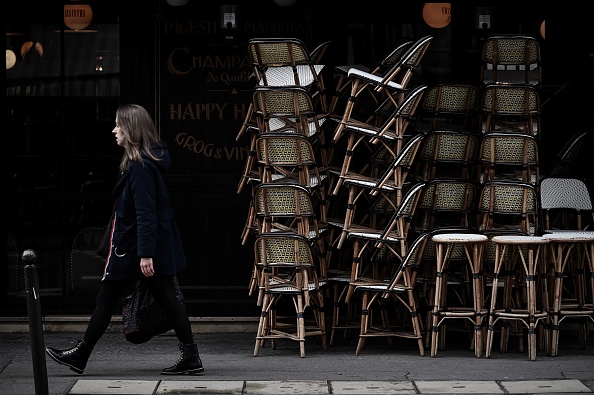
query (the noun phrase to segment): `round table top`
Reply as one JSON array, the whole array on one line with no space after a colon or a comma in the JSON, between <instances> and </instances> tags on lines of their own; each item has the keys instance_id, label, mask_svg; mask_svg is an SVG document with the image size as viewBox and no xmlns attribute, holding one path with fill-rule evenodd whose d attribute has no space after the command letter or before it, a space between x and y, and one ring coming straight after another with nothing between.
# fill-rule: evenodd
<instances>
[{"instance_id":1,"label":"round table top","mask_svg":"<svg viewBox=\"0 0 594 395\"><path fill-rule=\"evenodd\" d=\"M504 244L545 244L549 243L549 239L539 236L517 235L501 235L495 236L492 239L493 242Z\"/></svg>"},{"instance_id":2,"label":"round table top","mask_svg":"<svg viewBox=\"0 0 594 395\"><path fill-rule=\"evenodd\" d=\"M432 240L437 243L470 243L483 242L488 240L488 237L482 234L468 233L444 233L432 236Z\"/></svg>"},{"instance_id":3,"label":"round table top","mask_svg":"<svg viewBox=\"0 0 594 395\"><path fill-rule=\"evenodd\" d=\"M542 237L547 239L551 242L590 242L594 241L594 231L565 230L563 231L556 231L552 233L545 233Z\"/></svg>"}]
</instances>

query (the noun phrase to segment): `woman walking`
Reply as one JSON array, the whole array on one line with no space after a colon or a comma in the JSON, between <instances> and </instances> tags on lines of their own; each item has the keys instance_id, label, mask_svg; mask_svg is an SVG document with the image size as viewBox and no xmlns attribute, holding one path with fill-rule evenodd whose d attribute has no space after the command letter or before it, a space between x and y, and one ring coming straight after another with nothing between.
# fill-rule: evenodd
<instances>
[{"instance_id":1,"label":"woman walking","mask_svg":"<svg viewBox=\"0 0 594 395\"><path fill-rule=\"evenodd\" d=\"M82 375L93 349L110 324L114 306L138 278L144 278L151 292L167 313L173 325L181 353L179 360L171 366L162 370L161 374L198 374L204 371L185 308L178 300L175 293L174 276L187 266L179 233L174 219L168 191L161 175L171 167L171 160L166 142L161 141L152 118L144 108L134 103L119 106L116 113L116 125L112 132L115 136L116 142L124 151L119 167L120 173L112 194L116 201L114 213L111 219L110 247L94 310L82 339L72 348L61 350L47 346L46 351L53 360L68 367Z\"/></svg>"}]
</instances>

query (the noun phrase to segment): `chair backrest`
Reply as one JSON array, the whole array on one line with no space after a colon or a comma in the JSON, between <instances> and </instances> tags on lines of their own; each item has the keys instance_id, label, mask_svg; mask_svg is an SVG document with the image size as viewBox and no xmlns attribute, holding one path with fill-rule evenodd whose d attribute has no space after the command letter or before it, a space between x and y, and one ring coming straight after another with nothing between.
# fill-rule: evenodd
<instances>
[{"instance_id":1,"label":"chair backrest","mask_svg":"<svg viewBox=\"0 0 594 395\"><path fill-rule=\"evenodd\" d=\"M309 240L305 237L295 233L274 232L257 235L254 245L255 267L259 268L263 277L261 283L265 290L270 288L274 282L280 286L287 284L302 292L308 297L312 282L315 290L319 290L317 263L312 252Z\"/></svg>"},{"instance_id":2,"label":"chair backrest","mask_svg":"<svg viewBox=\"0 0 594 395\"><path fill-rule=\"evenodd\" d=\"M541 84L542 78L540 46L538 41L535 37L522 35L498 35L489 37L486 39L483 45L481 58L482 62L480 79L483 84L496 83L516 83L525 84L537 87Z\"/></svg>"},{"instance_id":3,"label":"chair backrest","mask_svg":"<svg viewBox=\"0 0 594 395\"><path fill-rule=\"evenodd\" d=\"M435 85L429 86L424 96L417 119L416 129L420 132L428 132L440 128L462 130L472 130L475 126L480 96L479 88L473 85L457 83L441 83Z\"/></svg>"},{"instance_id":4,"label":"chair backrest","mask_svg":"<svg viewBox=\"0 0 594 395\"><path fill-rule=\"evenodd\" d=\"M421 197L426 186L426 183L420 182L410 187L395 210L391 218L387 223L378 241L378 245L387 240L390 233L396 229L399 236L405 241L408 237L409 229Z\"/></svg>"},{"instance_id":5,"label":"chair backrest","mask_svg":"<svg viewBox=\"0 0 594 395\"><path fill-rule=\"evenodd\" d=\"M291 67L299 64L303 65L307 65L311 64L311 59L305 45L300 39L294 38L253 38L248 40L247 48L249 56L253 66L258 70L264 70L268 67L291 66Z\"/></svg>"},{"instance_id":6,"label":"chair backrest","mask_svg":"<svg viewBox=\"0 0 594 395\"><path fill-rule=\"evenodd\" d=\"M503 180L495 180L484 183L481 188L477 204L478 218L478 228L481 230L488 230L501 229L516 230L531 235L533 235L541 233L539 218L538 195L535 186L526 182Z\"/></svg>"},{"instance_id":7,"label":"chair backrest","mask_svg":"<svg viewBox=\"0 0 594 395\"><path fill-rule=\"evenodd\" d=\"M392 215L386 222L383 227L378 229L381 232L375 236L370 246L364 248L371 248L371 255L378 259L388 260L388 257L395 257L400 259L407 254L408 248L408 236L412 220L418 203L424 187L426 183L418 183L410 188L402 200L401 204L398 206ZM361 231L364 235L369 233L368 229L354 229L348 233L348 239L361 238ZM376 234L375 229L372 233Z\"/></svg>"},{"instance_id":8,"label":"chair backrest","mask_svg":"<svg viewBox=\"0 0 594 395\"><path fill-rule=\"evenodd\" d=\"M315 225L317 231L317 220L319 216L319 212L315 205L311 194L306 188L299 184L282 182L283 183L269 183L259 184L254 190L254 200L255 213L258 224L258 232L263 233L270 232L274 228L287 230L294 228L299 233L310 238L311 225Z\"/></svg>"},{"instance_id":9,"label":"chair backrest","mask_svg":"<svg viewBox=\"0 0 594 395\"><path fill-rule=\"evenodd\" d=\"M289 232L275 232L273 233L266 233L258 235L254 243L255 255L256 259L265 267L288 267L292 269L299 267L303 268L308 267L315 267L315 263L308 239L302 235Z\"/></svg>"},{"instance_id":10,"label":"chair backrest","mask_svg":"<svg viewBox=\"0 0 594 395\"><path fill-rule=\"evenodd\" d=\"M417 206L413 225L416 232L421 232L443 227L458 226L469 227L473 225L473 216L475 211L477 194L477 184L473 181L467 179L453 178L437 178L427 182L423 190L423 193Z\"/></svg>"},{"instance_id":11,"label":"chair backrest","mask_svg":"<svg viewBox=\"0 0 594 395\"><path fill-rule=\"evenodd\" d=\"M543 212L544 230L556 229L565 229L582 230L589 226L594 222L594 216L592 195L587 185L583 180L574 178L550 177L546 177L541 180L539 193L541 208Z\"/></svg>"},{"instance_id":12,"label":"chair backrest","mask_svg":"<svg viewBox=\"0 0 594 395\"><path fill-rule=\"evenodd\" d=\"M298 132L306 136L313 136L321 133L321 126L316 114L316 110L310 96L308 90L300 86L291 85L289 86L279 86L275 87L261 86L255 88L253 95L254 112L257 116L259 132L263 133L286 130Z\"/></svg>"},{"instance_id":13,"label":"chair backrest","mask_svg":"<svg viewBox=\"0 0 594 395\"><path fill-rule=\"evenodd\" d=\"M481 125L483 133L485 133L499 129L507 129L537 136L540 132L540 96L538 91L534 87L526 85L508 85L490 84L483 89L481 100Z\"/></svg>"},{"instance_id":14,"label":"chair backrest","mask_svg":"<svg viewBox=\"0 0 594 395\"><path fill-rule=\"evenodd\" d=\"M258 162L265 166L271 166L290 167L294 166L305 167L317 166L314 151L309 139L301 135L271 133L259 135L256 141L256 153Z\"/></svg>"},{"instance_id":15,"label":"chair backrest","mask_svg":"<svg viewBox=\"0 0 594 395\"><path fill-rule=\"evenodd\" d=\"M322 61L328 50L331 46L332 42L333 41L329 40L321 43L317 46L310 52L309 56L311 63L316 64L321 64Z\"/></svg>"},{"instance_id":16,"label":"chair backrest","mask_svg":"<svg viewBox=\"0 0 594 395\"><path fill-rule=\"evenodd\" d=\"M291 85L287 86L278 86L272 87L264 86L254 88L253 98L256 112L266 118L277 117L298 117L302 115L311 116L315 114L315 110L312 103L311 98L307 90L300 86Z\"/></svg>"},{"instance_id":17,"label":"chair backrest","mask_svg":"<svg viewBox=\"0 0 594 395\"><path fill-rule=\"evenodd\" d=\"M401 284L408 288L414 288L416 284L416 276L421 271L420 267L424 261L424 255L425 249L432 235L432 232L423 232L411 243L404 257L400 260L400 264L398 268L394 273L392 278L384 294L384 297L388 297L389 293ZM385 247L389 248L390 244L386 242ZM377 249L375 254L379 254L381 250Z\"/></svg>"},{"instance_id":18,"label":"chair backrest","mask_svg":"<svg viewBox=\"0 0 594 395\"><path fill-rule=\"evenodd\" d=\"M377 91L382 91L382 86L391 81L396 82L405 87L406 87L414 72L418 67L421 61L434 38L432 35L426 35L413 42L410 46L392 67L383 74L381 84L373 88ZM397 75L399 78L396 80Z\"/></svg>"},{"instance_id":19,"label":"chair backrest","mask_svg":"<svg viewBox=\"0 0 594 395\"><path fill-rule=\"evenodd\" d=\"M391 114L378 130L375 137L370 139L370 142L376 144L388 131L392 131L397 138L401 138L407 130L423 97L425 91L427 87L426 85L418 85L406 92L406 93L402 100L396 105L394 110Z\"/></svg>"},{"instance_id":20,"label":"chair backrest","mask_svg":"<svg viewBox=\"0 0 594 395\"><path fill-rule=\"evenodd\" d=\"M378 179L375 185L370 192L371 195L376 196L388 180L393 180L395 186L401 191L404 187L404 185L407 180L409 172L414 164L422 144L424 140L425 136L421 134L417 134L410 137L400 151L388 166L386 170ZM397 199L396 204L400 204L400 198L402 196L397 194Z\"/></svg>"},{"instance_id":21,"label":"chair backrest","mask_svg":"<svg viewBox=\"0 0 594 395\"><path fill-rule=\"evenodd\" d=\"M481 165L480 181L483 182L500 178L504 178L518 180L536 185L539 181L540 177L539 172L539 160L538 143L534 137L526 134L511 132L489 132L482 137L478 158Z\"/></svg>"},{"instance_id":22,"label":"chair backrest","mask_svg":"<svg viewBox=\"0 0 594 395\"><path fill-rule=\"evenodd\" d=\"M479 140L477 135L469 131L455 130L445 130L440 129L429 132L425 137L418 162L417 177L426 180L441 177L448 177L471 178L471 171L474 165L477 155Z\"/></svg>"},{"instance_id":23,"label":"chair backrest","mask_svg":"<svg viewBox=\"0 0 594 395\"><path fill-rule=\"evenodd\" d=\"M403 56L409 48L413 45L414 41L410 39L404 39L398 42L378 63L370 72L376 75L381 75L393 65L397 63Z\"/></svg>"}]
</instances>

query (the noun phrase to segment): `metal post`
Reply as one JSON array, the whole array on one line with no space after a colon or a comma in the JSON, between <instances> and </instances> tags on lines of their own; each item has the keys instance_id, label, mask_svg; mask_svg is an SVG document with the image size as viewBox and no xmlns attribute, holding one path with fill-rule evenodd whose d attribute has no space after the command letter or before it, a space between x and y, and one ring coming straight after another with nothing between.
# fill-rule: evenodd
<instances>
[{"instance_id":1,"label":"metal post","mask_svg":"<svg viewBox=\"0 0 594 395\"><path fill-rule=\"evenodd\" d=\"M27 301L32 360L35 385L35 395L49 395L46 362L41 310L37 270L34 264L37 257L35 251L29 249L24 251L22 255L22 260L24 264L24 276Z\"/></svg>"}]
</instances>

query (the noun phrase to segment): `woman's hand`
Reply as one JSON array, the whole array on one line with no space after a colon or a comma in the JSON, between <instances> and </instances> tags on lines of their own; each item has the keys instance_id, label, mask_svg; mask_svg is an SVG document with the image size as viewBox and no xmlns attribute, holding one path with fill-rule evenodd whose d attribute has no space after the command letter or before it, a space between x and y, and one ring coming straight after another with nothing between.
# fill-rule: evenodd
<instances>
[{"instance_id":1,"label":"woman's hand","mask_svg":"<svg viewBox=\"0 0 594 395\"><path fill-rule=\"evenodd\" d=\"M154 276L153 259L152 257L144 257L140 259L140 265L142 273L147 277Z\"/></svg>"}]
</instances>

